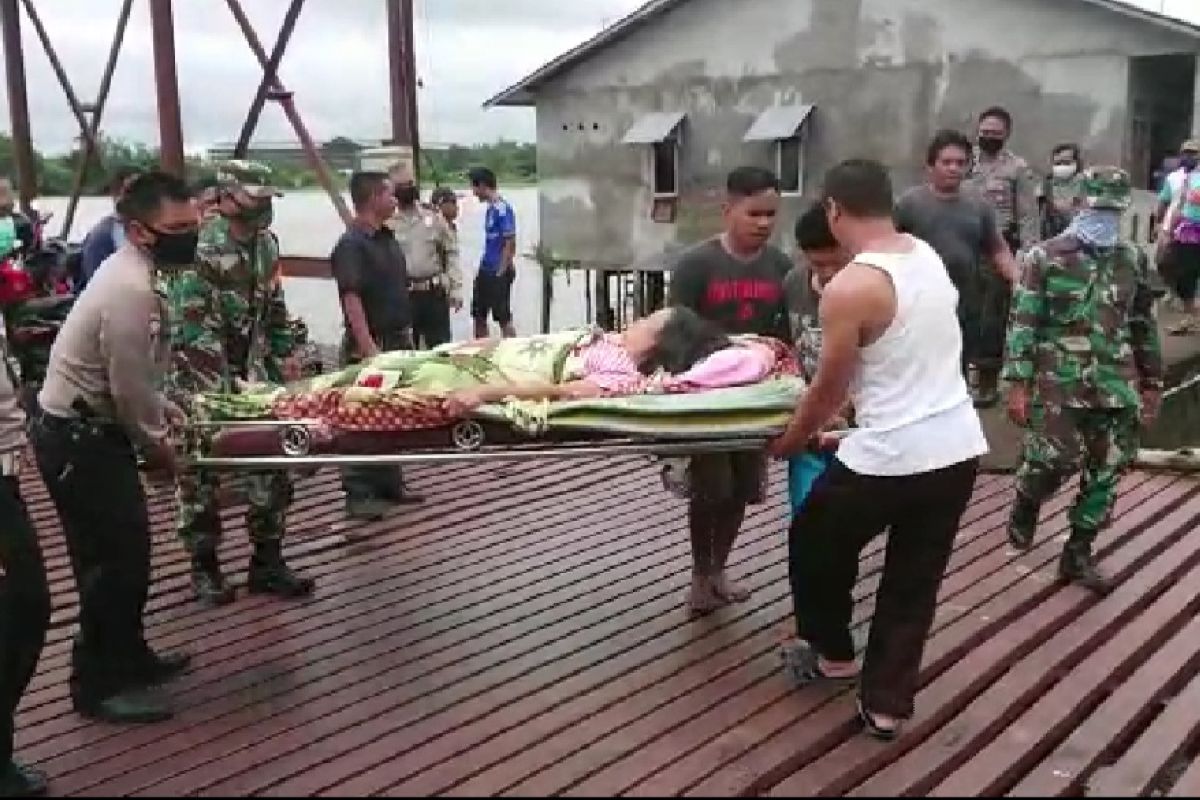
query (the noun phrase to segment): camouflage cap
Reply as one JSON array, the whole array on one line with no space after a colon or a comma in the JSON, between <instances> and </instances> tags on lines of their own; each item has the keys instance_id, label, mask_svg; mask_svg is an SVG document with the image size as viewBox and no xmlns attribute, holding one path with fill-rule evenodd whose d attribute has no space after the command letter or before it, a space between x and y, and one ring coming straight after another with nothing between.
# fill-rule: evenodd
<instances>
[{"instance_id":1,"label":"camouflage cap","mask_svg":"<svg viewBox=\"0 0 1200 800\"><path fill-rule=\"evenodd\" d=\"M1128 172L1117 167L1107 166L1089 167L1082 175L1081 188L1087 207L1097 209L1125 210L1130 207L1132 200L1132 184Z\"/></svg>"},{"instance_id":2,"label":"camouflage cap","mask_svg":"<svg viewBox=\"0 0 1200 800\"><path fill-rule=\"evenodd\" d=\"M230 160L218 165L217 178L222 187L228 189L240 189L255 198L283 197L282 193L274 186L270 167L258 162L243 160Z\"/></svg>"},{"instance_id":3,"label":"camouflage cap","mask_svg":"<svg viewBox=\"0 0 1200 800\"><path fill-rule=\"evenodd\" d=\"M1184 142L1180 148L1181 152L1195 152L1200 153L1200 139L1193 138Z\"/></svg>"}]
</instances>

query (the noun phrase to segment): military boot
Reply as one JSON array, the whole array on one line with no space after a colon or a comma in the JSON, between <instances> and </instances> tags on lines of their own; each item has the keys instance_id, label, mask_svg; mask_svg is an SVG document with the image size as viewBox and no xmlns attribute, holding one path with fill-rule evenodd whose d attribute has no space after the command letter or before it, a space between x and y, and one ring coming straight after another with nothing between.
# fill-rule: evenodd
<instances>
[{"instance_id":1,"label":"military boot","mask_svg":"<svg viewBox=\"0 0 1200 800\"><path fill-rule=\"evenodd\" d=\"M1113 582L1101 572L1096 563L1092 550L1091 536L1081 536L1078 531L1072 534L1071 540L1066 544L1061 558L1059 572L1061 579L1081 586L1100 596L1105 596L1113 592Z\"/></svg>"},{"instance_id":2,"label":"military boot","mask_svg":"<svg viewBox=\"0 0 1200 800\"><path fill-rule=\"evenodd\" d=\"M192 582L194 594L198 602L207 607L213 608L231 604L235 598L235 590L227 584L221 570L215 547L207 544L201 544L197 548L192 560Z\"/></svg>"},{"instance_id":3,"label":"military boot","mask_svg":"<svg viewBox=\"0 0 1200 800\"><path fill-rule=\"evenodd\" d=\"M1019 551L1028 551L1032 546L1035 538L1040 512L1040 508L1038 504L1018 493L1016 502L1012 510L1007 530L1008 539L1011 546Z\"/></svg>"},{"instance_id":4,"label":"military boot","mask_svg":"<svg viewBox=\"0 0 1200 800\"><path fill-rule=\"evenodd\" d=\"M298 598L310 596L316 587L313 579L296 575L284 562L280 542L265 542L255 546L249 570L248 587L250 592L256 594L272 594L289 598Z\"/></svg>"}]
</instances>

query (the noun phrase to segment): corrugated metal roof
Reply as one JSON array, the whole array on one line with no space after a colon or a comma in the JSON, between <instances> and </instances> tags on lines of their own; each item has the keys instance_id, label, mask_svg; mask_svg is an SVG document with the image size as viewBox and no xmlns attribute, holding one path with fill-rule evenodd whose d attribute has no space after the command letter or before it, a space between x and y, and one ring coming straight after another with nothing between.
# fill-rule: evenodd
<instances>
[{"instance_id":1,"label":"corrugated metal roof","mask_svg":"<svg viewBox=\"0 0 1200 800\"><path fill-rule=\"evenodd\" d=\"M665 141L672 136L685 117L685 112L679 111L662 111L648 113L638 118L622 140L624 144L654 144Z\"/></svg>"},{"instance_id":2,"label":"corrugated metal roof","mask_svg":"<svg viewBox=\"0 0 1200 800\"><path fill-rule=\"evenodd\" d=\"M775 106L762 112L745 135L744 142L777 141L794 137L807 120L815 106L806 105Z\"/></svg>"},{"instance_id":3,"label":"corrugated metal roof","mask_svg":"<svg viewBox=\"0 0 1200 800\"><path fill-rule=\"evenodd\" d=\"M485 102L483 106L527 106L533 104L536 92L543 84L554 79L600 50L620 40L643 25L682 4L688 0L652 0L639 9L575 48L571 49ZM1200 39L1200 26L1174 17L1133 6L1119 0L1076 0L1187 36Z\"/></svg>"}]
</instances>

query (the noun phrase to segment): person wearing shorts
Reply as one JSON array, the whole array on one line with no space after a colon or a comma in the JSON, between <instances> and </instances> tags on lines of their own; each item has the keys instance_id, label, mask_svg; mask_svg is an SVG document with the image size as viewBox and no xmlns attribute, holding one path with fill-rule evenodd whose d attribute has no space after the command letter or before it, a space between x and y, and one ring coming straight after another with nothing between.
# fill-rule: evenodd
<instances>
[{"instance_id":1,"label":"person wearing shorts","mask_svg":"<svg viewBox=\"0 0 1200 800\"><path fill-rule=\"evenodd\" d=\"M770 244L780 205L779 183L775 175L765 169L742 167L729 174L724 209L724 233L685 252L675 266L671 278L671 304L687 306L732 334L751 333L789 341L791 336L784 281L793 264L785 254ZM693 457L689 469L689 524L693 555L693 578L689 604L694 613L708 613L728 603L744 601L749 593L729 580L725 569L749 505L763 502L766 479L766 460L763 452L707 454Z\"/></svg>"},{"instance_id":2,"label":"person wearing shorts","mask_svg":"<svg viewBox=\"0 0 1200 800\"><path fill-rule=\"evenodd\" d=\"M489 337L488 320L489 315L499 326L505 338L515 337L516 333L512 320L511 295L515 274L516 218L513 208L499 193L495 174L487 168L477 168L470 171L472 190L477 199L486 204L485 223L485 245L474 284L471 308L475 337L481 339Z\"/></svg>"}]
</instances>

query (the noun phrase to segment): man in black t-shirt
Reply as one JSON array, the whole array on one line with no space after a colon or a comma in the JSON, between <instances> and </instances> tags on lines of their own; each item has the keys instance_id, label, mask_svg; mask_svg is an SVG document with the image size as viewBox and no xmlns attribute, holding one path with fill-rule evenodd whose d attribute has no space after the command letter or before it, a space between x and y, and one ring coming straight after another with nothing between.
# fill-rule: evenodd
<instances>
[{"instance_id":1,"label":"man in black t-shirt","mask_svg":"<svg viewBox=\"0 0 1200 800\"><path fill-rule=\"evenodd\" d=\"M401 246L385 223L395 213L396 201L389 178L381 172L361 172L353 175L350 182L350 191L356 214L353 224L339 239L331 256L332 273L337 284L345 319L345 338L343 344L343 363L367 360L384 351L413 349L412 332L412 312L408 291L406 263ZM420 503L422 498L405 490L400 467L348 467L342 471L348 512L352 518L369 520L382 518L393 504Z\"/></svg>"},{"instance_id":2,"label":"man in black t-shirt","mask_svg":"<svg viewBox=\"0 0 1200 800\"><path fill-rule=\"evenodd\" d=\"M789 257L769 243L774 230L780 204L779 182L768 170L744 167L729 174L724 208L724 233L685 252L673 270L671 282L671 304L687 306L732 334L752 333L790 341L790 327L783 280L792 267ZM690 494L689 525L693 550L693 580L689 603L694 612L707 613L726 603L744 601L749 593L729 580L726 572L727 562L743 522L749 504L763 502L766 479L766 458L762 452L725 453L694 456L689 467Z\"/></svg>"}]
</instances>

